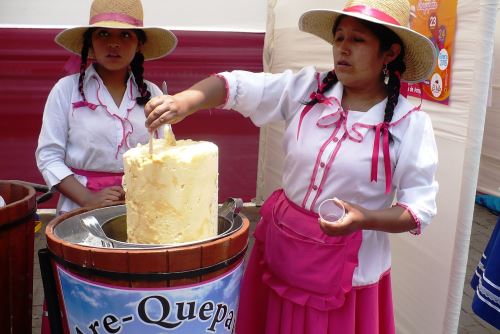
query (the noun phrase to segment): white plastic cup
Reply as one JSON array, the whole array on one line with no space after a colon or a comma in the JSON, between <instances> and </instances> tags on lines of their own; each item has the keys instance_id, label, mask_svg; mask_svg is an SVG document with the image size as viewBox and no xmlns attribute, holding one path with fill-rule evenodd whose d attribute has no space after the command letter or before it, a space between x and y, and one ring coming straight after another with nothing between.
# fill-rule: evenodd
<instances>
[{"instance_id":1,"label":"white plastic cup","mask_svg":"<svg viewBox=\"0 0 500 334\"><path fill-rule=\"evenodd\" d=\"M339 223L345 215L345 208L342 203L341 203L335 198L331 199L327 199L322 202L319 207L318 212L321 219L329 223Z\"/></svg>"}]
</instances>

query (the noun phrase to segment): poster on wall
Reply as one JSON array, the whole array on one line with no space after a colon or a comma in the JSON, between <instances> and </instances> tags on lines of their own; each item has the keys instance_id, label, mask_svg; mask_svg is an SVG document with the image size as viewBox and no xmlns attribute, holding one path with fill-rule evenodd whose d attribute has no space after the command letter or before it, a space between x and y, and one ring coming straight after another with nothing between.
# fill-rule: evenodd
<instances>
[{"instance_id":1,"label":"poster on wall","mask_svg":"<svg viewBox=\"0 0 500 334\"><path fill-rule=\"evenodd\" d=\"M411 28L429 38L433 43L436 49L436 65L434 70L428 78L422 83L408 85L408 95L413 96L448 105L449 101L451 85L451 66L453 58L453 47L454 43L457 11L457 0L410 0L411 7L410 20L410 24Z\"/></svg>"}]
</instances>

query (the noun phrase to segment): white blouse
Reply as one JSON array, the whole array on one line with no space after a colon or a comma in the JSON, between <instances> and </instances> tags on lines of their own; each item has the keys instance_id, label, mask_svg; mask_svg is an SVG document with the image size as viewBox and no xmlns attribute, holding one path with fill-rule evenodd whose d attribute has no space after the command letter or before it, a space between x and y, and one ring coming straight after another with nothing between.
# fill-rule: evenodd
<instances>
[{"instance_id":1,"label":"white blouse","mask_svg":"<svg viewBox=\"0 0 500 334\"><path fill-rule=\"evenodd\" d=\"M386 147L389 152L389 157L384 156L383 136L375 130L383 124L386 99L365 112L343 110L341 103L343 87L340 81L324 94L324 102L315 104L308 113L304 113L305 102L309 101L326 73L318 74L313 67L308 67L295 74L291 71L275 74L238 71L219 73L226 80L227 96L224 108L233 109L250 118L257 126L276 121L286 121L283 146L285 156L282 180L283 188L288 198L301 207L317 212L320 203L325 199L335 197L375 210L391 207L394 202L408 209L418 224L417 234L429 224L436 211L435 199L439 185L434 178L437 166L437 149L430 119L427 114L412 106L404 97L400 96L389 129L392 139ZM376 231L363 231L363 241L359 254L359 264L354 274L353 285L364 285L377 282L380 276L390 268L390 247L387 233ZM372 181L372 173L376 174L376 181ZM374 143L378 143L378 149L374 150ZM385 160L390 171L386 172ZM391 177L386 184L387 176Z\"/></svg>"},{"instance_id":2,"label":"white blouse","mask_svg":"<svg viewBox=\"0 0 500 334\"><path fill-rule=\"evenodd\" d=\"M149 134L145 126L144 108L136 103L136 97L140 96L132 73L127 81L127 87L120 105L118 107L92 65L86 71L83 87L88 104L84 105L78 87L79 73L61 78L52 89L47 99L44 111L42 128L39 137L36 153L36 159L38 167L48 185L52 187L68 176L73 174L70 168L91 171L119 173L123 172L122 154L139 143L144 144L148 142ZM58 206L58 211L69 211L79 206L61 194ZM145 81L152 96L162 95L160 89L153 83ZM81 184L86 185L86 177L74 174L76 178Z\"/></svg>"}]
</instances>

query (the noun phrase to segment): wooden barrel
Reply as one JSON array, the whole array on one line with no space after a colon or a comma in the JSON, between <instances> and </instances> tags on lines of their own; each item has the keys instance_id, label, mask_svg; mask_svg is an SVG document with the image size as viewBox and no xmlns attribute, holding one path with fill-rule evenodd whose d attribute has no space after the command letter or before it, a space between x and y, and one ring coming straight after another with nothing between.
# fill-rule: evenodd
<instances>
[{"instance_id":1,"label":"wooden barrel","mask_svg":"<svg viewBox=\"0 0 500 334\"><path fill-rule=\"evenodd\" d=\"M36 209L36 192L34 188L12 181L0 181L0 194L6 203L6 206L0 208L0 292L2 296L2 302L0 302L0 333L31 333L32 325L32 300L33 278L34 238L34 232Z\"/></svg>"},{"instance_id":2,"label":"wooden barrel","mask_svg":"<svg viewBox=\"0 0 500 334\"><path fill-rule=\"evenodd\" d=\"M92 315L92 318L115 323L113 329L131 327L134 321L136 326L141 320L144 326L134 328L134 332L148 333L148 327L153 334L166 329L170 326L183 327L182 333L202 333L202 331L185 329L199 317L206 323L207 333L224 333L224 329L231 334L236 317L236 309L229 319L229 309L224 301L209 303L195 300L183 301L171 301L169 296L177 294L191 295L186 289L196 289L196 294L207 285L228 277L236 272L241 276L244 258L248 243L249 223L248 219L240 214L236 217L241 219L241 227L235 231L217 239L175 247L147 248L105 248L83 245L63 240L57 235L57 226L72 217L84 213L89 209L82 208L62 215L50 222L46 229L48 251L51 256L51 265L55 283L61 318L62 329L64 333L88 331L92 325L91 321L78 324L69 318L83 317L76 306L72 306L78 315L72 314L68 307L74 300L69 301L71 292L64 289L75 289L78 284L92 284L84 289L99 290L95 295L114 295L113 300L127 296L128 301L104 310L99 314ZM125 314L121 306L134 304L135 310ZM176 317L174 312L180 312L181 319L167 320L166 314ZM114 301L103 297L105 300L93 300L98 304L108 304ZM162 308L162 316L146 308ZM135 293L139 296L137 300L131 296ZM67 281L73 282L69 288ZM96 325L104 326L103 322Z\"/></svg>"}]
</instances>

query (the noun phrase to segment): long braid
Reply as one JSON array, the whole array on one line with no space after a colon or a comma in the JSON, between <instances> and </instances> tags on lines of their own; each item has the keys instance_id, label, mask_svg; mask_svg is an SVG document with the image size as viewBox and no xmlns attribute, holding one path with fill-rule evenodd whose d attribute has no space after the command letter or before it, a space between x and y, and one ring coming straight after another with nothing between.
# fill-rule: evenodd
<instances>
[{"instance_id":1,"label":"long braid","mask_svg":"<svg viewBox=\"0 0 500 334\"><path fill-rule=\"evenodd\" d=\"M406 70L406 67L403 60L404 55L404 51L402 48L400 55L393 61L387 65L387 67L389 78L387 89L388 98L384 113L384 123L390 123L392 119L394 112L398 102L400 91L401 84L400 79L401 74Z\"/></svg>"},{"instance_id":2,"label":"long braid","mask_svg":"<svg viewBox=\"0 0 500 334\"><path fill-rule=\"evenodd\" d=\"M317 94L322 95L332 87L338 82L338 79L336 74L333 70L328 72L324 79L322 80L322 84L318 88L316 91ZM310 98L312 99L304 104L308 105L314 105L319 102L317 97L316 96L312 98Z\"/></svg>"},{"instance_id":3,"label":"long braid","mask_svg":"<svg viewBox=\"0 0 500 334\"><path fill-rule=\"evenodd\" d=\"M139 105L144 105L151 99L151 94L147 88L147 84L144 81L143 77L144 69L143 65L144 61L144 57L141 52L137 52L134 57L130 65L132 73L134 74L135 81L137 85L140 95L136 100Z\"/></svg>"},{"instance_id":4,"label":"long braid","mask_svg":"<svg viewBox=\"0 0 500 334\"><path fill-rule=\"evenodd\" d=\"M91 46L91 37L93 29L87 29L83 35L83 44L81 52L81 57L80 72L78 86L79 92L83 99L83 101L86 101L86 98L83 87L84 77L85 79L85 73L87 66L88 53Z\"/></svg>"},{"instance_id":5,"label":"long braid","mask_svg":"<svg viewBox=\"0 0 500 334\"><path fill-rule=\"evenodd\" d=\"M144 73L144 69L143 65L144 61L144 55L139 51L137 51L130 65L130 68L134 76L135 81L139 91L140 96L135 99L139 105L144 105L150 100L151 96L151 92L147 89L147 85L144 81L143 75ZM140 44L144 45L147 40L147 36L143 30L138 29L134 31L138 39Z\"/></svg>"}]
</instances>

